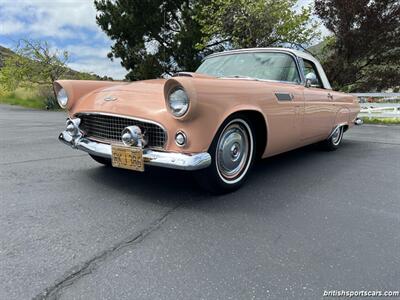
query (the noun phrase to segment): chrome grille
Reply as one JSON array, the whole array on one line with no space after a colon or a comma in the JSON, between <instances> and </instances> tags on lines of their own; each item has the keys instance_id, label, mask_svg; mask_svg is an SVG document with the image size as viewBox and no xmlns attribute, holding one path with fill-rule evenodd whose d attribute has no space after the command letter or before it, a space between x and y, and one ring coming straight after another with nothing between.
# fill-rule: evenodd
<instances>
[{"instance_id":1,"label":"chrome grille","mask_svg":"<svg viewBox=\"0 0 400 300\"><path fill-rule=\"evenodd\" d=\"M163 148L167 139L166 132L159 125L140 120L108 115L98 114L79 114L77 115L81 120L80 128L88 138L92 138L98 140L108 142L122 142L121 135L122 131L126 127L135 125L140 127L144 136L147 141L147 147L154 148Z\"/></svg>"}]
</instances>

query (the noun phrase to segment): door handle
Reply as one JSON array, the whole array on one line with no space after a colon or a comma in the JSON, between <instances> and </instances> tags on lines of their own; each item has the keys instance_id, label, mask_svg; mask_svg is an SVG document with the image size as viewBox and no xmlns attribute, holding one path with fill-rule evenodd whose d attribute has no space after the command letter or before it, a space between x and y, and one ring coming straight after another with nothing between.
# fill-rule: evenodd
<instances>
[{"instance_id":1,"label":"door handle","mask_svg":"<svg viewBox=\"0 0 400 300\"><path fill-rule=\"evenodd\" d=\"M327 94L328 99L333 100L333 95L330 93Z\"/></svg>"}]
</instances>

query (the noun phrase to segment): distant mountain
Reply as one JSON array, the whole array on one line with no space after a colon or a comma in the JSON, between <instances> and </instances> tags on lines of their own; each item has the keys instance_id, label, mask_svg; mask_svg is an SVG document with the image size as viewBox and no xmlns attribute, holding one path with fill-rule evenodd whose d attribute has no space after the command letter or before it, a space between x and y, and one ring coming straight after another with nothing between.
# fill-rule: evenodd
<instances>
[{"instance_id":1,"label":"distant mountain","mask_svg":"<svg viewBox=\"0 0 400 300\"><path fill-rule=\"evenodd\" d=\"M317 44L310 47L307 50L313 54L318 60L322 61L328 56L331 54L331 51L326 47L328 43L328 40L325 39Z\"/></svg>"},{"instance_id":2,"label":"distant mountain","mask_svg":"<svg viewBox=\"0 0 400 300\"><path fill-rule=\"evenodd\" d=\"M306 49L310 52L315 55L317 55L322 52L322 50L324 46L325 45L323 41L321 42L319 42L319 43L308 48Z\"/></svg>"}]
</instances>

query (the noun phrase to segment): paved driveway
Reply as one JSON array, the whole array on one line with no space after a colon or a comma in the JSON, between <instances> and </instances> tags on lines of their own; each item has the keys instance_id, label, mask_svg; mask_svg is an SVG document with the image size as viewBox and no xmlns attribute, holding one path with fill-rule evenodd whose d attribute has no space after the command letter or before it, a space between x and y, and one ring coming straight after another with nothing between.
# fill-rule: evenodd
<instances>
[{"instance_id":1,"label":"paved driveway","mask_svg":"<svg viewBox=\"0 0 400 300\"><path fill-rule=\"evenodd\" d=\"M102 167L83 153L68 148L57 141L58 133L63 130L64 113L32 111L9 106L0 106L0 299L58 298L63 299L220 299L321 299L324 290L399 290L400 274L400 126L363 126L355 128L345 135L343 147L335 152L324 152L315 147L308 147L265 160L256 166L246 186L234 194L216 197L208 195L198 188L187 173L154 168L142 174Z\"/></svg>"}]
</instances>

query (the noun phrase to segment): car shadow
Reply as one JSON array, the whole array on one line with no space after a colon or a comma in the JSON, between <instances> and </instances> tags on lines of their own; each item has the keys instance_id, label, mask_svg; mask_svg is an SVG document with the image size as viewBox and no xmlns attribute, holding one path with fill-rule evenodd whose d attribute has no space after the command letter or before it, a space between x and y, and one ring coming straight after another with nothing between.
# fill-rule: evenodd
<instances>
[{"instance_id":1,"label":"car shadow","mask_svg":"<svg viewBox=\"0 0 400 300\"><path fill-rule=\"evenodd\" d=\"M265 159L256 162L246 183L238 191L224 195L215 196L200 188L193 177L191 172L160 168L147 166L144 173L137 172L109 167L99 166L87 170L87 175L97 184L116 190L120 193L133 195L132 201L143 201L155 203L162 206L171 206L182 204L189 208L195 208L207 204L213 203L212 207L221 205L225 207L228 200L231 208L247 205L254 199L262 199L267 206L269 202L275 206L284 205L288 201L292 201L297 197L292 197L286 193L297 194L305 193L315 182L315 178L306 172L315 172L315 177L328 172L335 172L335 168L328 170L330 160L340 159L338 157L345 157L346 153L360 147L358 142L345 142L341 148L334 152L322 151L319 145L311 145ZM301 182L296 179L301 177Z\"/></svg>"},{"instance_id":2,"label":"car shadow","mask_svg":"<svg viewBox=\"0 0 400 300\"><path fill-rule=\"evenodd\" d=\"M96 167L86 170L87 175L97 184L123 194L132 195L132 199L156 203L157 205L172 206L176 205L184 201L193 201L207 198L207 194L197 186L191 175L184 171L146 166L144 173L98 165Z\"/></svg>"}]
</instances>

